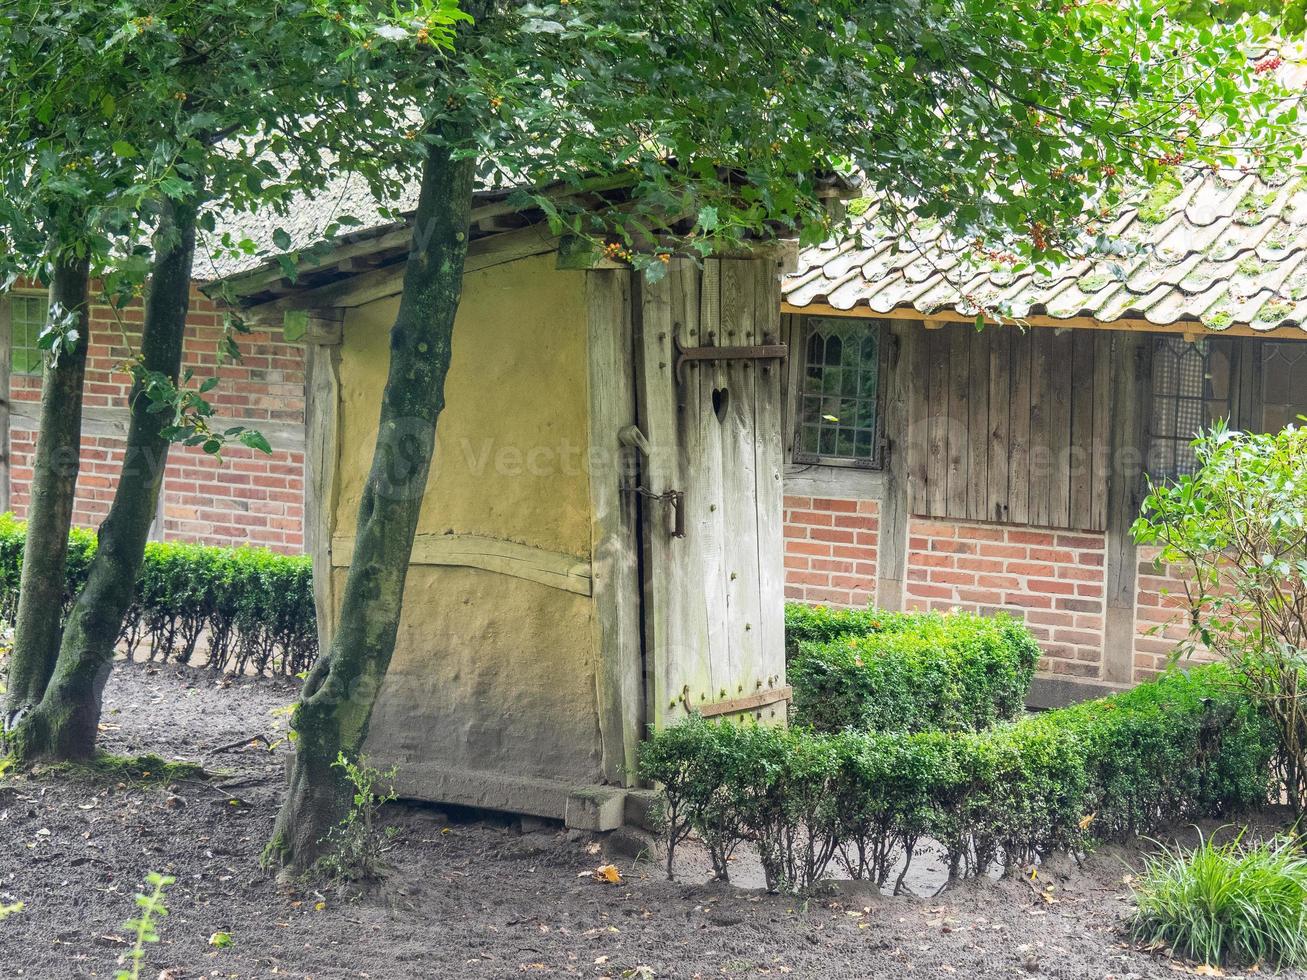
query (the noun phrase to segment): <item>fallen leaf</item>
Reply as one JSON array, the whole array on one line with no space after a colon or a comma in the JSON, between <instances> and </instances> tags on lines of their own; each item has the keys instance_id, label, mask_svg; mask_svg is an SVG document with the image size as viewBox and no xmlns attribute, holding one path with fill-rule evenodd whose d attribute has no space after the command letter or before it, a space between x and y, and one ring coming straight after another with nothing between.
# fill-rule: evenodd
<instances>
[{"instance_id":1,"label":"fallen leaf","mask_svg":"<svg viewBox=\"0 0 1307 980\"><path fill-rule=\"evenodd\" d=\"M598 867L593 873L594 879L598 881L605 881L613 884L620 883L622 878L617 866L609 864Z\"/></svg>"}]
</instances>

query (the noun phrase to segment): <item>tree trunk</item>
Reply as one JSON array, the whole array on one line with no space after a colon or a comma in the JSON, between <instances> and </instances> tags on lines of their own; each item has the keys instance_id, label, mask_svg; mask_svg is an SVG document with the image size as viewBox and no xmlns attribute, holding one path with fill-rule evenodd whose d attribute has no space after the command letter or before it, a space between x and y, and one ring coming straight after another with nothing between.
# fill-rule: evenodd
<instances>
[{"instance_id":1,"label":"tree trunk","mask_svg":"<svg viewBox=\"0 0 1307 980\"><path fill-rule=\"evenodd\" d=\"M89 337L88 318L89 265L87 259L69 259L55 267L50 290L50 308L74 312L78 341L70 350L63 350L53 367L47 362L43 372L39 426L33 472L13 650L11 654L4 728L6 734L39 703L53 670L60 643L61 616L66 586L66 559L80 457L83 385Z\"/></svg>"},{"instance_id":2,"label":"tree trunk","mask_svg":"<svg viewBox=\"0 0 1307 980\"><path fill-rule=\"evenodd\" d=\"M295 760L289 790L264 856L265 864L305 872L323 852L325 835L347 814L352 793L341 770L332 766L341 753L356 760L366 737L374 703L393 654L410 557L433 452L437 419L444 405L444 381L450 362L453 325L460 298L473 189L474 163L470 158L452 160L447 148L432 145L427 154L399 309L391 333L388 379L382 396L378 439L358 513L356 540L334 638L307 678L291 723L297 735Z\"/></svg>"},{"instance_id":3,"label":"tree trunk","mask_svg":"<svg viewBox=\"0 0 1307 980\"><path fill-rule=\"evenodd\" d=\"M53 674L41 702L19 725L12 738L15 755L23 762L87 759L94 754L104 688L125 614L132 601L154 515L170 442L160 432L173 421L170 412L151 411L152 404L138 381L130 395L130 420L122 468L111 508L98 533L98 547L85 584L69 613ZM163 200L154 240L155 259L148 288L141 344L141 361L144 371L165 374L176 383L180 369L194 255L197 205Z\"/></svg>"}]
</instances>

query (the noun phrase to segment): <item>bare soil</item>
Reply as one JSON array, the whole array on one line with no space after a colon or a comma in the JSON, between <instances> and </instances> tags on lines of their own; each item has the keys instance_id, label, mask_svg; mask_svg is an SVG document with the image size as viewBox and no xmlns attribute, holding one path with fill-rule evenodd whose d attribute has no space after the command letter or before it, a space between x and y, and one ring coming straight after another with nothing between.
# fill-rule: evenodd
<instances>
[{"instance_id":1,"label":"bare soil","mask_svg":"<svg viewBox=\"0 0 1307 980\"><path fill-rule=\"evenodd\" d=\"M788 976L798 978L942 977L1171 978L1193 967L1130 949L1119 932L1130 903L1125 877L1139 854L1118 848L1042 869L1036 882L989 880L931 897L883 897L851 883L836 883L808 900L708 882L707 862L690 848L677 881L669 883L635 836L624 831L607 840L504 817L411 805L391 806L386 818L398 828L389 877L369 895L282 889L257 866L284 786L281 753L262 744L213 751L259 733L275 742L296 689L286 681L220 678L205 669L119 663L108 687L103 743L108 751L201 763L213 776L164 781L47 770L0 781L0 904L22 901L25 909L0 923L0 977L51 980L112 977L126 946L123 922L134 913L133 896L151 870L175 875L159 943L150 948L144 977L177 980L204 978L415 978ZM619 885L595 881L591 871L612 860L622 873ZM232 945L219 949L209 943L215 932L230 933ZM750 858L741 857L739 880L751 880Z\"/></svg>"}]
</instances>

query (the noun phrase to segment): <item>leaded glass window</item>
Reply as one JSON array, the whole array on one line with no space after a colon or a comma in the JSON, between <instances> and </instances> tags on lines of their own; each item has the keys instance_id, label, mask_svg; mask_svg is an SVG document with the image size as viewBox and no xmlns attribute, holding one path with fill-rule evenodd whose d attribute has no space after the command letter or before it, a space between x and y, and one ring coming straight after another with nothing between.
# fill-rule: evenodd
<instances>
[{"instance_id":1,"label":"leaded glass window","mask_svg":"<svg viewBox=\"0 0 1307 980\"><path fill-rule=\"evenodd\" d=\"M1267 341L1262 344L1262 431L1277 432L1288 424L1304 425L1299 416L1307 415L1307 343L1299 341Z\"/></svg>"},{"instance_id":2,"label":"leaded glass window","mask_svg":"<svg viewBox=\"0 0 1307 980\"><path fill-rule=\"evenodd\" d=\"M45 325L49 300L45 295L11 294L9 298L11 352L11 370L18 374L40 374L42 369L42 356L38 344L38 339Z\"/></svg>"},{"instance_id":3,"label":"leaded glass window","mask_svg":"<svg viewBox=\"0 0 1307 980\"><path fill-rule=\"evenodd\" d=\"M1181 337L1168 336L1155 339L1152 372L1153 401L1150 424L1149 473L1155 479L1171 479L1196 471L1197 463L1191 443L1199 431L1233 415L1232 378L1233 344L1230 338L1205 338L1191 342Z\"/></svg>"},{"instance_id":4,"label":"leaded glass window","mask_svg":"<svg viewBox=\"0 0 1307 980\"><path fill-rule=\"evenodd\" d=\"M798 424L794 458L801 462L840 462L869 467L880 466L880 410L883 327L878 321L809 317L803 320L802 344L803 362L798 395Z\"/></svg>"}]
</instances>

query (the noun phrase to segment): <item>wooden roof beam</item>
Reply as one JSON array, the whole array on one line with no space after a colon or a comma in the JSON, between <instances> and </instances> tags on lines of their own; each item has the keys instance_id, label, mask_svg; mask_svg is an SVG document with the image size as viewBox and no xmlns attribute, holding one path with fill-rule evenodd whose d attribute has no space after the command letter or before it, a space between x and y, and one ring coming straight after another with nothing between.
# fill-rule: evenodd
<instances>
[{"instance_id":1,"label":"wooden roof beam","mask_svg":"<svg viewBox=\"0 0 1307 980\"><path fill-rule=\"evenodd\" d=\"M1101 321L1086 317L1062 319L1041 314L1022 318L1008 318L1003 322L1022 326L1070 329L1090 329L1189 335L1198 337L1221 336L1246 336L1307 342L1307 327L1284 326L1268 330L1257 330L1247 324L1233 324L1219 331L1209 329L1197 321L1183 320L1168 324L1156 324L1141 318L1122 318L1110 321ZM786 314L865 319L895 319L920 321L928 329L936 329L949 323L974 324L976 318L945 309L926 314L911 307L902 307L883 313L864 307L841 309L819 303L797 306L782 302L782 312Z\"/></svg>"}]
</instances>

